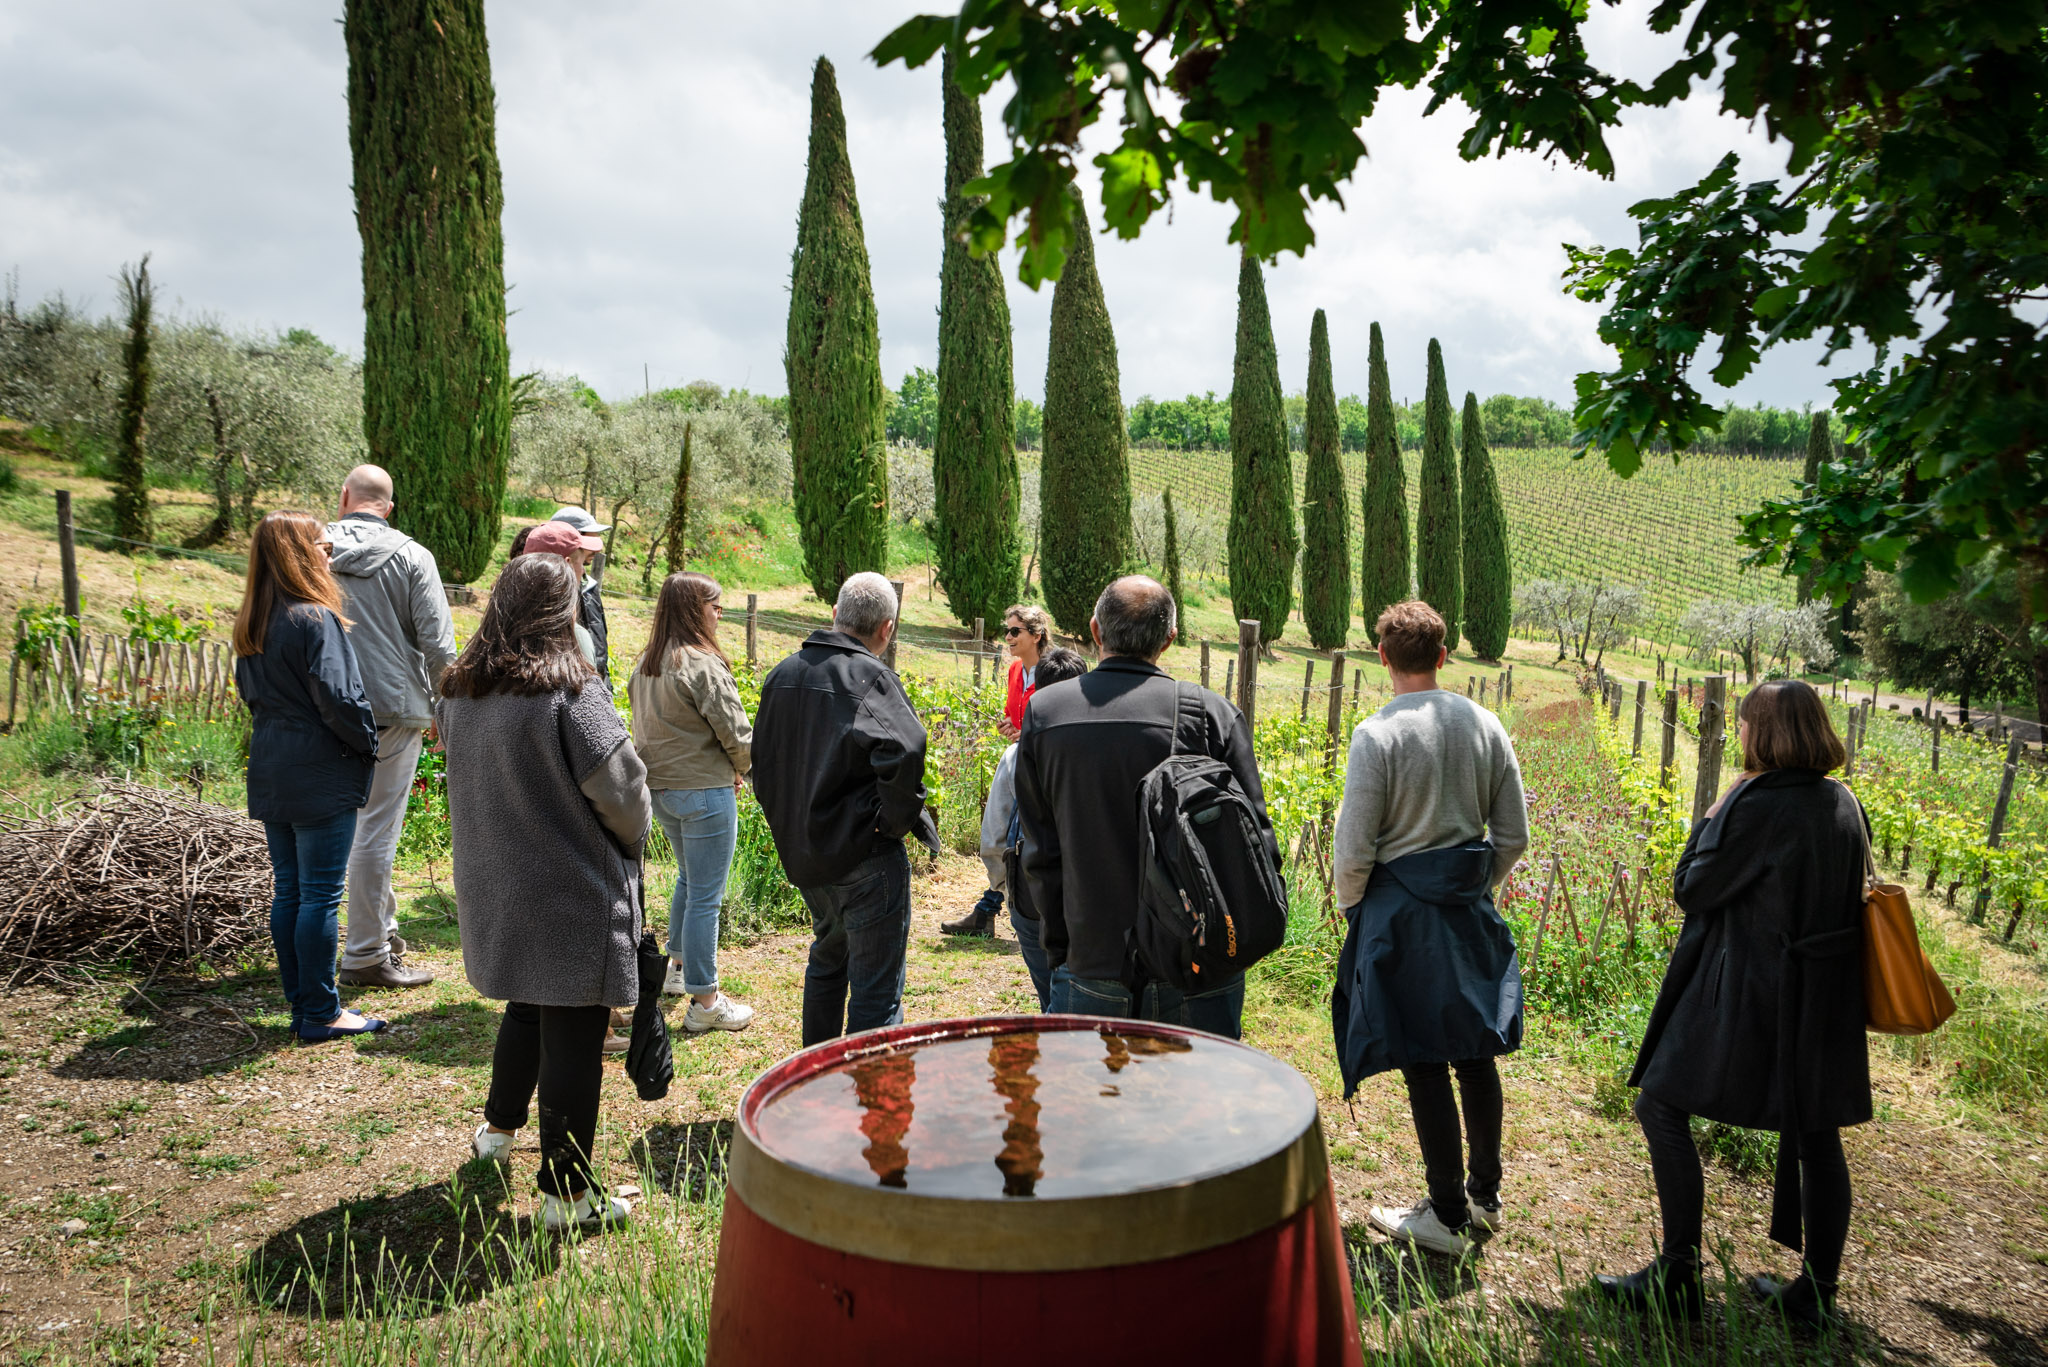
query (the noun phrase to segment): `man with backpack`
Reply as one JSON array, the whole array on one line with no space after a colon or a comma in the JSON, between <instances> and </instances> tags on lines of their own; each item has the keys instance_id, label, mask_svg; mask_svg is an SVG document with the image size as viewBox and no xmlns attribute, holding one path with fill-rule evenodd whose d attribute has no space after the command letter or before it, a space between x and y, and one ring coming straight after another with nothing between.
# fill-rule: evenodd
<instances>
[{"instance_id":1,"label":"man with backpack","mask_svg":"<svg viewBox=\"0 0 2048 1367\"><path fill-rule=\"evenodd\" d=\"M1438 687L1437 673L1446 657L1445 622L1426 602L1410 601L1387 608L1374 629L1381 661L1389 671L1394 698L1354 730L1332 852L1335 889L1349 923L1331 998L1336 1045L1347 1101L1364 1078L1397 1068L1404 1074L1427 1179L1428 1197L1410 1208L1372 1207L1370 1223L1397 1239L1455 1257L1471 1249L1473 1229L1492 1231L1500 1220L1502 1093L1494 1058L1518 1048L1523 1026L1522 987L1513 940L1491 898L1528 843L1526 805L1513 745L1497 716L1464 696Z\"/></svg>"},{"instance_id":2,"label":"man with backpack","mask_svg":"<svg viewBox=\"0 0 2048 1367\"><path fill-rule=\"evenodd\" d=\"M1205 810L1217 813L1202 829L1229 838L1218 861L1237 871L1249 865L1269 924L1273 892L1279 890L1279 849L1266 811L1249 730L1235 708L1215 693L1177 682L1155 663L1175 635L1177 610L1170 592L1155 580L1135 575L1117 579L1100 595L1089 627L1103 658L1093 672L1037 690L1026 713L1015 761L1015 788L1022 835L1021 873L1051 971L1051 1011L1172 1022L1236 1038L1241 1032L1243 969L1265 937L1243 921L1250 908L1203 907L1159 928L1147 923L1161 913L1156 828L1141 817L1140 798L1176 771L1198 776ZM1175 961L1163 962L1174 928L1183 931ZM1226 950L1242 952L1242 963L1224 958ZM1219 883L1237 887L1236 874Z\"/></svg>"}]
</instances>

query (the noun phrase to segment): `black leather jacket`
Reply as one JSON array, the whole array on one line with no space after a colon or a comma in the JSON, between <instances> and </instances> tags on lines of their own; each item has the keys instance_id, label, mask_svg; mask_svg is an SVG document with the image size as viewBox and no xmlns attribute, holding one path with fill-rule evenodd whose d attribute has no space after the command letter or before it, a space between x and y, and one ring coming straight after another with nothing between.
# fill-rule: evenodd
<instances>
[{"instance_id":1,"label":"black leather jacket","mask_svg":"<svg viewBox=\"0 0 2048 1367\"><path fill-rule=\"evenodd\" d=\"M926 733L894 672L852 636L830 629L814 632L799 651L775 667L764 681L755 720L752 779L787 875L798 887L820 887L840 881L862 862L912 833L936 853L938 833L926 807L924 781Z\"/></svg>"}]
</instances>

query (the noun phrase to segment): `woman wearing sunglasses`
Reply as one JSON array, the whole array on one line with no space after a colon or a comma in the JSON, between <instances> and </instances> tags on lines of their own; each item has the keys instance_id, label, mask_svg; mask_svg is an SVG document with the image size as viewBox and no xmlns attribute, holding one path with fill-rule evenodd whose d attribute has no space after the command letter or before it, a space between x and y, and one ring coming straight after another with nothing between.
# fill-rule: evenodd
<instances>
[{"instance_id":1,"label":"woman wearing sunglasses","mask_svg":"<svg viewBox=\"0 0 2048 1367\"><path fill-rule=\"evenodd\" d=\"M1018 738L1026 704L1036 685L1036 666L1049 641L1049 620L1044 608L1019 604L1006 610L1004 632L1011 657L1007 679L1004 720L1000 729L1005 742L1013 742Z\"/></svg>"}]
</instances>

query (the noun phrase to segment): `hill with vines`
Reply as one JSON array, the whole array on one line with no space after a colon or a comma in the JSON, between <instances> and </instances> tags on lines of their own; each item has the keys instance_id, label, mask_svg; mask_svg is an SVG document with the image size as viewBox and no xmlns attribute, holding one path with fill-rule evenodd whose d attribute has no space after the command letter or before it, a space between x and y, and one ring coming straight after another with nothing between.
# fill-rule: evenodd
<instances>
[{"instance_id":1,"label":"hill with vines","mask_svg":"<svg viewBox=\"0 0 2048 1367\"><path fill-rule=\"evenodd\" d=\"M1650 598L1653 631L1669 634L1690 604L1705 598L1779 602L1792 599L1792 582L1769 572L1744 571L1736 538L1739 515L1788 490L1801 468L1793 462L1724 455L1688 455L1677 463L1657 457L1632 479L1620 479L1598 460L1575 460L1565 448L1502 448L1493 452L1509 523L1512 563L1517 584L1540 578L1602 580L1640 585ZM1200 512L1222 520L1229 508L1229 457L1226 451L1131 450L1133 497L1141 500L1170 486L1183 517ZM1345 453L1354 520L1364 473L1363 453ZM1419 487L1419 452L1403 452L1412 526ZM1303 462L1296 456L1295 478L1298 492Z\"/></svg>"}]
</instances>

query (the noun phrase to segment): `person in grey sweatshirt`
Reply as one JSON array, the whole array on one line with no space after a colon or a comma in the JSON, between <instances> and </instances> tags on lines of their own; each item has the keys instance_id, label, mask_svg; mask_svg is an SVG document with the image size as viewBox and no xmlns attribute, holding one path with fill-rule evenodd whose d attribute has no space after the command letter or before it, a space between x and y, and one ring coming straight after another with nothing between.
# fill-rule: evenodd
<instances>
[{"instance_id":1,"label":"person in grey sweatshirt","mask_svg":"<svg viewBox=\"0 0 2048 1367\"><path fill-rule=\"evenodd\" d=\"M1430 1195L1410 1208L1371 1207L1370 1222L1392 1237L1456 1257L1471 1248L1473 1229L1492 1231L1500 1220L1502 1093L1495 1058L1519 1046L1522 1027L1522 986L1513 940L1491 897L1528 845L1526 802L1513 745L1498 716L1461 695L1438 687L1437 673L1447 656L1444 619L1425 602L1392 605L1374 630L1395 697L1354 731L1332 847L1333 882L1348 923L1331 1006L1346 1098L1365 1077L1398 1068L1407 1085Z\"/></svg>"},{"instance_id":2,"label":"person in grey sweatshirt","mask_svg":"<svg viewBox=\"0 0 2048 1367\"><path fill-rule=\"evenodd\" d=\"M339 518L325 529L332 546L330 566L344 596L365 692L379 730L378 760L366 802L359 811L348 866L347 936L338 981L349 986L413 987L434 981L431 972L404 965L405 942L397 933L397 904L392 885L393 863L424 739L432 728L441 675L456 658L451 618L435 558L427 548L388 524L394 505L392 480L380 466L360 465L350 472L341 489Z\"/></svg>"}]
</instances>

